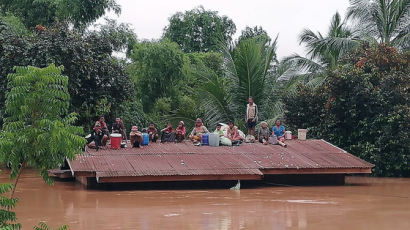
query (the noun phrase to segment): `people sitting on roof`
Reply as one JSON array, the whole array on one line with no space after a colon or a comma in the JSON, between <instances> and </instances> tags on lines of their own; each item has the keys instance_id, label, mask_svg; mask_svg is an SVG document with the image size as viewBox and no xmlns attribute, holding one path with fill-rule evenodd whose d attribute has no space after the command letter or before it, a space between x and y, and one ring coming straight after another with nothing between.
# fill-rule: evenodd
<instances>
[{"instance_id":1,"label":"people sitting on roof","mask_svg":"<svg viewBox=\"0 0 410 230\"><path fill-rule=\"evenodd\" d=\"M214 133L219 135L220 139L220 145L231 146L232 146L232 144L231 140L226 137L225 136L224 131L222 129L222 124L220 123L219 122L216 126L216 128L214 132Z\"/></svg>"},{"instance_id":2,"label":"people sitting on roof","mask_svg":"<svg viewBox=\"0 0 410 230\"><path fill-rule=\"evenodd\" d=\"M267 122L262 121L261 124L260 128L258 130L258 140L259 142L264 144L265 145L269 144L269 131Z\"/></svg>"},{"instance_id":3,"label":"people sitting on roof","mask_svg":"<svg viewBox=\"0 0 410 230\"><path fill-rule=\"evenodd\" d=\"M195 124L195 125L189 137L191 141L193 141L196 145L196 143L200 143L202 140L202 134L207 133L209 133L208 129L204 126L201 119L199 118L197 118Z\"/></svg>"},{"instance_id":4,"label":"people sitting on roof","mask_svg":"<svg viewBox=\"0 0 410 230\"><path fill-rule=\"evenodd\" d=\"M146 131L149 136L149 140L152 142L156 142L158 138L158 132L156 128L155 129L155 124L151 122L149 125L149 126Z\"/></svg>"},{"instance_id":5,"label":"people sitting on roof","mask_svg":"<svg viewBox=\"0 0 410 230\"><path fill-rule=\"evenodd\" d=\"M286 144L284 143L285 139L285 127L281 124L281 120L279 119L277 119L275 123L275 124L272 129L272 133L277 137L278 144L283 145L281 146L286 147Z\"/></svg>"},{"instance_id":6,"label":"people sitting on roof","mask_svg":"<svg viewBox=\"0 0 410 230\"><path fill-rule=\"evenodd\" d=\"M230 140L231 140L233 146L234 145L239 145L243 142L244 138L239 134L239 130L238 129L235 125L233 121L230 121L228 124L229 127L228 128L226 137Z\"/></svg>"},{"instance_id":7,"label":"people sitting on roof","mask_svg":"<svg viewBox=\"0 0 410 230\"><path fill-rule=\"evenodd\" d=\"M101 129L101 124L98 122L97 121L92 132L90 135L86 136L87 144L88 147L91 148L96 148L97 150L97 152L102 145L102 143L101 142L104 136L104 134Z\"/></svg>"},{"instance_id":8,"label":"people sitting on roof","mask_svg":"<svg viewBox=\"0 0 410 230\"><path fill-rule=\"evenodd\" d=\"M123 140L127 140L126 131L123 123L121 119L120 118L116 118L115 122L112 127L112 131L113 133L117 133L121 134Z\"/></svg>"},{"instance_id":9,"label":"people sitting on roof","mask_svg":"<svg viewBox=\"0 0 410 230\"><path fill-rule=\"evenodd\" d=\"M180 121L176 129L176 141L179 142L183 142L181 141L185 140L186 133L185 124L184 126L184 121Z\"/></svg>"},{"instance_id":10,"label":"people sitting on roof","mask_svg":"<svg viewBox=\"0 0 410 230\"><path fill-rule=\"evenodd\" d=\"M139 131L138 126L132 126L130 134L130 140L132 148L142 148L142 145L141 145L143 141L142 133Z\"/></svg>"},{"instance_id":11,"label":"people sitting on roof","mask_svg":"<svg viewBox=\"0 0 410 230\"><path fill-rule=\"evenodd\" d=\"M172 126L172 123L170 122L168 122L166 127L165 128L161 130L162 135L161 136L161 143L170 142L174 142L175 140L175 130Z\"/></svg>"},{"instance_id":12,"label":"people sitting on roof","mask_svg":"<svg viewBox=\"0 0 410 230\"><path fill-rule=\"evenodd\" d=\"M98 131L99 134L101 130L102 136L100 142L101 145L99 146L106 146L107 142L109 138L109 131L107 125L103 116L101 116L98 121L97 120L93 128L94 132L95 131L99 130Z\"/></svg>"}]
</instances>

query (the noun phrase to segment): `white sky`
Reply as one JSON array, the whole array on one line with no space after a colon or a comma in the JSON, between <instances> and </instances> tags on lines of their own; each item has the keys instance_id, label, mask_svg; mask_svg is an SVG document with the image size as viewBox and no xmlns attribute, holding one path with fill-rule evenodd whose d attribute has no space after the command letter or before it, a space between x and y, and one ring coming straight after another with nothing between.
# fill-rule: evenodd
<instances>
[{"instance_id":1,"label":"white sky","mask_svg":"<svg viewBox=\"0 0 410 230\"><path fill-rule=\"evenodd\" d=\"M349 4L348 0L129 0L117 0L117 3L121 5L122 11L119 17L109 13L107 17L118 20L118 22L129 23L137 35L139 39L159 39L163 32L163 28L168 25L168 18L178 11L184 11L189 10L197 6L202 5L208 10L218 11L220 15L225 15L232 19L236 25L237 31L234 38L237 38L242 30L247 26L261 26L268 32L269 36L273 38L279 33L278 47L277 51L279 58L295 53L303 54L303 48L297 43L297 37L304 28L309 28L315 31L326 32L333 14L337 11L343 16ZM103 23L102 18L97 23Z\"/></svg>"}]
</instances>

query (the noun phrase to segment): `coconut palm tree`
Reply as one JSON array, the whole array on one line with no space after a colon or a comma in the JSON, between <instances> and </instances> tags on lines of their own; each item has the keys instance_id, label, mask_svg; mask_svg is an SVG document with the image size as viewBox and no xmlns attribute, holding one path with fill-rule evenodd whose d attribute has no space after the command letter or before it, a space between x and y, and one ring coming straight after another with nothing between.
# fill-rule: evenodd
<instances>
[{"instance_id":1,"label":"coconut palm tree","mask_svg":"<svg viewBox=\"0 0 410 230\"><path fill-rule=\"evenodd\" d=\"M272 90L269 83L272 79L272 75L269 71L272 67L272 61L275 60L276 54L277 37L271 44L267 41L261 42L261 39L250 38L242 41L233 49L229 46L225 45L221 46L221 50L224 55L225 60L224 64L225 76L218 76L210 70L202 69L197 71L197 78L202 80L196 91L204 114L204 118L208 125L214 125L218 122L232 120L243 120L247 101L250 96L252 96L261 109L266 102L265 98ZM263 110L259 112L263 115Z\"/></svg>"},{"instance_id":2,"label":"coconut palm tree","mask_svg":"<svg viewBox=\"0 0 410 230\"><path fill-rule=\"evenodd\" d=\"M289 79L288 84L294 85L294 82L304 81L310 85L315 86L323 82L325 76L324 74L326 70L332 69L336 66L339 59L341 57L347 52L353 48L358 46L360 42L357 31L354 31L347 26L345 21L342 20L340 15L337 11L332 18L327 34L325 36L318 32L316 33L309 29L304 29L299 37L299 42L307 48L307 56L305 57L295 54L285 58L282 62L291 64L293 75L288 74Z\"/></svg>"},{"instance_id":3,"label":"coconut palm tree","mask_svg":"<svg viewBox=\"0 0 410 230\"><path fill-rule=\"evenodd\" d=\"M350 6L347 11L347 18L352 21L361 32L361 37L364 39L376 41L379 43L384 43L404 49L410 47L410 0L350 0Z\"/></svg>"}]
</instances>

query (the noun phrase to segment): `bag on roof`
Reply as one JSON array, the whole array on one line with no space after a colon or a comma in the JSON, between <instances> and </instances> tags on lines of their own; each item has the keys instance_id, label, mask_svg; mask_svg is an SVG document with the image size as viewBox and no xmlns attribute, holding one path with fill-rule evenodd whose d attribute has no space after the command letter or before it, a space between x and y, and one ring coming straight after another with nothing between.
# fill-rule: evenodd
<instances>
[{"instance_id":1,"label":"bag on roof","mask_svg":"<svg viewBox=\"0 0 410 230\"><path fill-rule=\"evenodd\" d=\"M226 137L220 137L220 145L228 146L232 146L232 144L231 140Z\"/></svg>"},{"instance_id":2,"label":"bag on roof","mask_svg":"<svg viewBox=\"0 0 410 230\"><path fill-rule=\"evenodd\" d=\"M254 143L255 141L255 137L252 135L247 135L245 139L245 142L248 143Z\"/></svg>"}]
</instances>

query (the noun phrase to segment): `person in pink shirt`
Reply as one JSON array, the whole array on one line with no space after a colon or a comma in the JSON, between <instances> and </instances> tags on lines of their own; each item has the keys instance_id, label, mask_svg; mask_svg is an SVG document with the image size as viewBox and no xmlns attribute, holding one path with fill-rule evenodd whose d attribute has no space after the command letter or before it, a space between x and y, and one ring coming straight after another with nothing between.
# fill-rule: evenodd
<instances>
[{"instance_id":1,"label":"person in pink shirt","mask_svg":"<svg viewBox=\"0 0 410 230\"><path fill-rule=\"evenodd\" d=\"M185 140L186 132L185 125L184 127L184 122L182 121L180 121L176 129L176 141L179 142L183 142L181 141Z\"/></svg>"}]
</instances>

